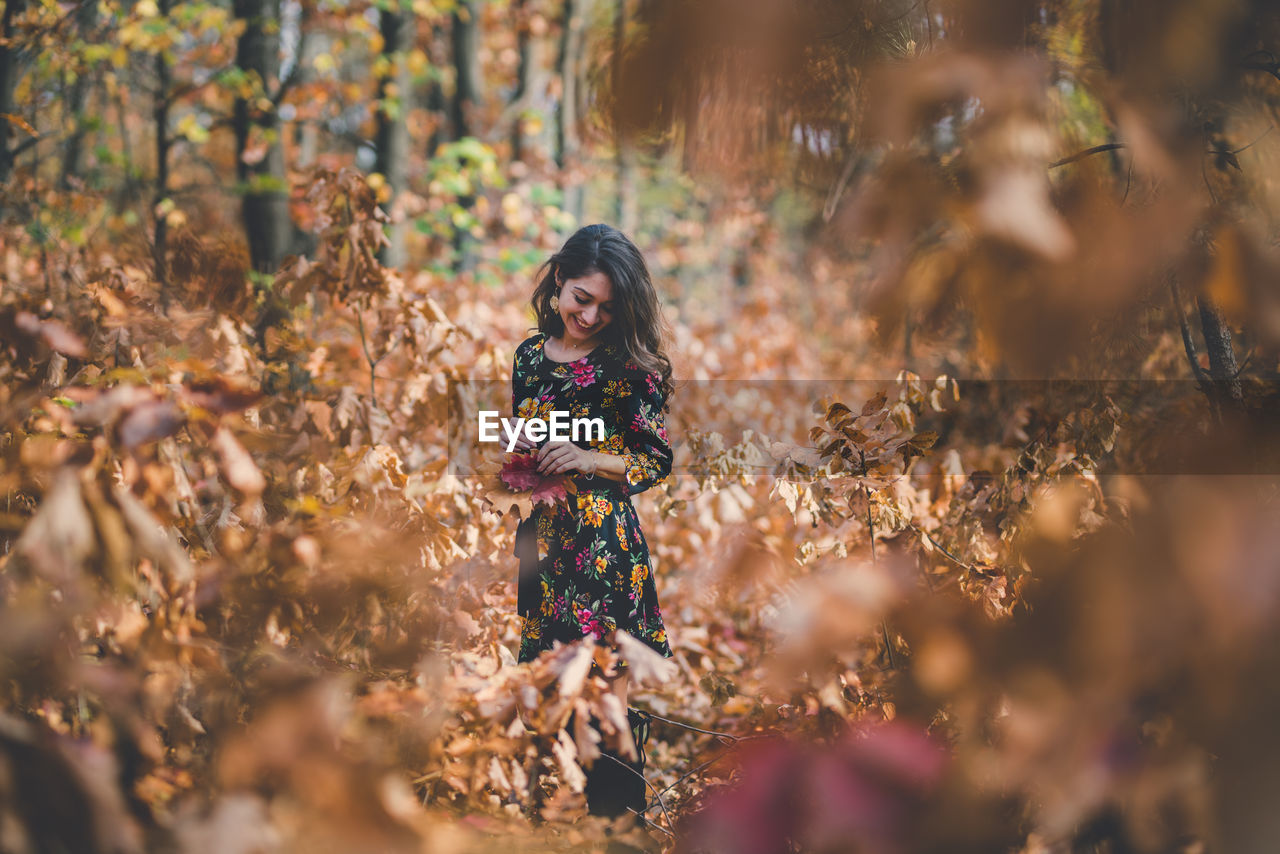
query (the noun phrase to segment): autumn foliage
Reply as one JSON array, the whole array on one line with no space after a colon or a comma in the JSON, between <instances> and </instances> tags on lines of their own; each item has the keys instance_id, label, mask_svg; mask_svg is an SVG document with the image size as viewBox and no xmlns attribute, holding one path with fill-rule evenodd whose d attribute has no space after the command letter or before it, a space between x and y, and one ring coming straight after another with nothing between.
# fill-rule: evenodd
<instances>
[{"instance_id":1,"label":"autumn foliage","mask_svg":"<svg viewBox=\"0 0 1280 854\"><path fill-rule=\"evenodd\" d=\"M0 68L0 852L591 851L618 844L677 853L1273 851L1280 678L1276 251L1280 26L1267 5L1205 2L654 2L162 3L5 3ZM529 457L473 459L459 442L485 393L503 401L537 266L580 220L625 220L650 262L671 324L673 477L638 499L674 658L664 661L627 635L560 647L517 665L515 518L568 496L569 481L536 476ZM602 679L627 660L635 705L653 712L645 822L586 817L584 766L637 750L624 707Z\"/></svg>"}]
</instances>

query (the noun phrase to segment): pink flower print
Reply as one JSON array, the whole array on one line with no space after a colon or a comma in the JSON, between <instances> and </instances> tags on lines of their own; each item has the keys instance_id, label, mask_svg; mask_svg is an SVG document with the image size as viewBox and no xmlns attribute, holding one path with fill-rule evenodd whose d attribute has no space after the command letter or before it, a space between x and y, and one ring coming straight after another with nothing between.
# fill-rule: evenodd
<instances>
[{"instance_id":1,"label":"pink flower print","mask_svg":"<svg viewBox=\"0 0 1280 854\"><path fill-rule=\"evenodd\" d=\"M651 373L646 375L645 380L650 394L656 394L658 390L658 387L654 379L655 375Z\"/></svg>"},{"instance_id":2,"label":"pink flower print","mask_svg":"<svg viewBox=\"0 0 1280 854\"><path fill-rule=\"evenodd\" d=\"M580 387L587 387L595 383L596 379L595 370L591 364L586 362L573 363L572 368L574 375L573 379L575 384Z\"/></svg>"},{"instance_id":3,"label":"pink flower print","mask_svg":"<svg viewBox=\"0 0 1280 854\"><path fill-rule=\"evenodd\" d=\"M584 634L589 633L598 639L602 637L605 631L604 627L600 624L598 616L586 607L581 607L576 614L580 627Z\"/></svg>"},{"instance_id":4,"label":"pink flower print","mask_svg":"<svg viewBox=\"0 0 1280 854\"><path fill-rule=\"evenodd\" d=\"M605 633L606 629L598 620L593 618L583 625L584 634L589 631L597 640L602 638Z\"/></svg>"}]
</instances>

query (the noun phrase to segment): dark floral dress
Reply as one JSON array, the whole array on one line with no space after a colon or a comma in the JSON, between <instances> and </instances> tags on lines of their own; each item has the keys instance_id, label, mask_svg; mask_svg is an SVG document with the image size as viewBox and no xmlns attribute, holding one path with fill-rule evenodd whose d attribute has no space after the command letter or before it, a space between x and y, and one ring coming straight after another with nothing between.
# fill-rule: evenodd
<instances>
[{"instance_id":1,"label":"dark floral dress","mask_svg":"<svg viewBox=\"0 0 1280 854\"><path fill-rule=\"evenodd\" d=\"M607 342L574 362L557 363L544 355L545 333L539 333L522 342L516 351L512 374L513 411L517 417L549 417L553 410L567 411L572 418L602 418L606 436L575 443L587 449L623 456L627 465L625 482L574 474L577 495L569 497L570 506L541 507L518 527L515 554L521 559L517 608L523 620L519 661L531 661L557 641L568 642L590 635L599 638L614 628L622 628L664 656L672 656L655 590L649 551L630 497L663 481L671 471L672 453L667 436L659 374L646 372L620 357L618 346Z\"/></svg>"}]
</instances>

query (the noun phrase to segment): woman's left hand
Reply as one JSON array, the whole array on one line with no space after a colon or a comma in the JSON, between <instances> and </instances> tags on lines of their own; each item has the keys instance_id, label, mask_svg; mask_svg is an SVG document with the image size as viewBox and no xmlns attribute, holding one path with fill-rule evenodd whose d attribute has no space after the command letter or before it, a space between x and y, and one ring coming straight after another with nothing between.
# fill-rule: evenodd
<instances>
[{"instance_id":1,"label":"woman's left hand","mask_svg":"<svg viewBox=\"0 0 1280 854\"><path fill-rule=\"evenodd\" d=\"M591 453L569 442L546 442L538 452L538 471L545 475L556 475L574 471L584 473L594 468Z\"/></svg>"}]
</instances>

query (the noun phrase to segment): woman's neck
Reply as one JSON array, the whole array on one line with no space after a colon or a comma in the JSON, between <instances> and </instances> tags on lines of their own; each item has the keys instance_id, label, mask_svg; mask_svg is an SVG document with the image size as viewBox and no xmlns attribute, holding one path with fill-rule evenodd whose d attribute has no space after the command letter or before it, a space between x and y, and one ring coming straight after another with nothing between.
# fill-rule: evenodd
<instances>
[{"instance_id":1,"label":"woman's neck","mask_svg":"<svg viewBox=\"0 0 1280 854\"><path fill-rule=\"evenodd\" d=\"M580 356L596 348L602 342L598 334L588 339L581 339L575 342L566 333L557 338L551 339L555 344L558 351L565 356Z\"/></svg>"}]
</instances>

